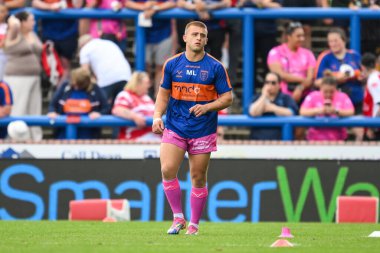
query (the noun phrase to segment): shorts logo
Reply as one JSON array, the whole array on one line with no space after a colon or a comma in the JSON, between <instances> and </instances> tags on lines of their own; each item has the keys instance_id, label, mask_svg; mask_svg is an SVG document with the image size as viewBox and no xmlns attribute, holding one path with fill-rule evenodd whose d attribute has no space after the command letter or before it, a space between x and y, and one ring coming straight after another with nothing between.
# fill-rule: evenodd
<instances>
[{"instance_id":1,"label":"shorts logo","mask_svg":"<svg viewBox=\"0 0 380 253\"><path fill-rule=\"evenodd\" d=\"M208 73L210 72L203 70L201 70L200 77L200 78L202 81L206 81L208 77Z\"/></svg>"}]
</instances>

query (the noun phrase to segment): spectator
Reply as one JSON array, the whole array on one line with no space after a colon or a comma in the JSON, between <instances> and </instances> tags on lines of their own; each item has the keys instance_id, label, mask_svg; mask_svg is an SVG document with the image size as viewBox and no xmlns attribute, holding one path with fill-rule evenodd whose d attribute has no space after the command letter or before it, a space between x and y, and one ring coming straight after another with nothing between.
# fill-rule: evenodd
<instances>
[{"instance_id":1,"label":"spectator","mask_svg":"<svg viewBox=\"0 0 380 253\"><path fill-rule=\"evenodd\" d=\"M79 51L80 64L93 72L96 78L98 86L105 92L108 102L112 105L115 98L118 93L123 90L131 75L131 67L118 46L114 43L108 40L100 39L93 39L89 34L79 37L79 43L80 53Z\"/></svg>"},{"instance_id":2,"label":"spectator","mask_svg":"<svg viewBox=\"0 0 380 253\"><path fill-rule=\"evenodd\" d=\"M259 116L287 116L296 115L298 112L298 107L292 97L286 94L282 93L280 85L281 81L281 77L277 73L269 72L265 78L264 85L261 94L256 95L249 109L249 114L254 117ZM272 128L268 127L263 128L251 128L251 139L256 140L282 140L282 132L281 128L275 127Z\"/></svg>"},{"instance_id":3,"label":"spectator","mask_svg":"<svg viewBox=\"0 0 380 253\"><path fill-rule=\"evenodd\" d=\"M282 80L281 85L281 89L283 93L291 95L296 102L300 104L306 95L311 91L313 84L313 78L316 61L312 52L308 49L302 48L301 46L305 38L304 31L300 22L289 22L286 26L284 31L286 36L287 42L284 43L274 48L269 52L267 60L268 66L271 72L274 72L279 74Z\"/></svg>"},{"instance_id":4,"label":"spectator","mask_svg":"<svg viewBox=\"0 0 380 253\"><path fill-rule=\"evenodd\" d=\"M322 79L319 91L314 91L307 96L301 106L299 115L311 117L343 117L352 116L354 113L354 108L352 102L346 94L337 90L337 81L330 73L326 73L327 76ZM313 127L308 129L307 136L307 140L316 141L334 141L345 140L347 137L347 132L345 128L331 128Z\"/></svg>"},{"instance_id":5,"label":"spectator","mask_svg":"<svg viewBox=\"0 0 380 253\"><path fill-rule=\"evenodd\" d=\"M282 0L283 4L283 7L287 7L286 8L290 7L295 8L293 7L306 8L311 8L321 6L321 0ZM302 24L303 24L303 28L305 35L305 39L303 43L304 48L312 49L312 26L316 23L315 19L311 19L313 20L304 20Z\"/></svg>"},{"instance_id":6,"label":"spectator","mask_svg":"<svg viewBox=\"0 0 380 253\"><path fill-rule=\"evenodd\" d=\"M172 34L172 25L170 19L164 19L162 20L154 20L152 27L146 29L146 56L145 60L146 64L146 69L150 76L153 77L154 83L154 97L157 94L162 76L162 70L164 63L172 54L173 43ZM142 11L146 19L152 18L158 12L174 8L177 4L172 0L160 0L156 1L146 0L132 0L126 2L124 7L135 10Z\"/></svg>"},{"instance_id":7,"label":"spectator","mask_svg":"<svg viewBox=\"0 0 380 253\"><path fill-rule=\"evenodd\" d=\"M8 20L8 24L9 28L6 37L4 51L8 59L6 63L4 80L10 85L13 94L14 102L11 114L13 116L36 115L41 115L42 111L42 96L40 84L40 74L41 72L40 57L42 49L42 44L38 37L33 31L35 24L34 15L26 11L21 11L12 16ZM38 141L42 139L42 131L40 127L31 127L31 140Z\"/></svg>"},{"instance_id":8,"label":"spectator","mask_svg":"<svg viewBox=\"0 0 380 253\"><path fill-rule=\"evenodd\" d=\"M261 20L259 19L255 21L254 53L255 66L259 66L259 58L263 64L263 73L259 80L263 81L263 75L269 71L267 64L265 64L265 61L269 52L272 48L276 46L277 42L276 40L277 36L277 27L276 23L272 20ZM266 9L275 8L282 8L281 4L282 0L239 0L238 7L245 7L259 9L268 8ZM237 42L235 37L232 42L230 39L230 45L238 45L239 42L241 46L241 37ZM242 47L238 46L230 46L230 52L233 52L237 50L241 50ZM240 55L230 55L230 61L236 61ZM232 67L231 71L236 71L237 67L236 64L230 67ZM240 29L235 28L233 32L236 33L241 31L241 27ZM230 75L231 81L232 82L234 75ZM256 73L256 78L260 74Z\"/></svg>"},{"instance_id":9,"label":"spectator","mask_svg":"<svg viewBox=\"0 0 380 253\"><path fill-rule=\"evenodd\" d=\"M54 42L54 46L61 59L62 65L64 69L64 73L60 83L62 83L67 80L69 75L70 69L70 63L77 49L78 27L78 23L76 19L41 19L42 36L42 40L44 41L50 40ZM58 12L63 9L68 8L80 8L83 0L32 0L32 7L43 10L48 11Z\"/></svg>"},{"instance_id":10,"label":"spectator","mask_svg":"<svg viewBox=\"0 0 380 253\"><path fill-rule=\"evenodd\" d=\"M319 86L326 71L331 72L336 79L340 90L349 96L355 108L355 115L361 115L362 113L364 91L361 83L358 79L360 76L360 55L356 52L352 50L348 50L346 47L347 38L345 32L340 28L332 28L328 33L327 38L329 50L323 52L318 56L316 75L316 85ZM356 140L359 141L363 139L363 128L353 128Z\"/></svg>"},{"instance_id":11,"label":"spectator","mask_svg":"<svg viewBox=\"0 0 380 253\"><path fill-rule=\"evenodd\" d=\"M102 90L97 85L92 83L90 71L87 68L81 67L71 71L71 79L69 83L62 84L57 91L49 105L48 112L49 117L54 118L60 115L76 116L87 115L92 119L98 119L102 114L106 114L109 110L107 100ZM77 139L94 139L100 137L100 128L78 128L78 132ZM57 139L65 139L65 131L61 129L58 129L56 135Z\"/></svg>"},{"instance_id":12,"label":"spectator","mask_svg":"<svg viewBox=\"0 0 380 253\"><path fill-rule=\"evenodd\" d=\"M5 82L1 81L0 82L0 118L8 117L10 115L12 107L13 101L12 93L10 88ZM6 137L7 133L7 128L5 127L0 127L0 139L4 139Z\"/></svg>"},{"instance_id":13,"label":"spectator","mask_svg":"<svg viewBox=\"0 0 380 253\"><path fill-rule=\"evenodd\" d=\"M145 117L149 116L153 116L154 110L154 102L148 95L149 88L151 87L151 81L148 74L145 72L134 72L130 80L123 91L119 93L116 99L112 110L112 114L119 117L135 121L136 127L122 127L119 134L119 139L138 141L161 141L161 136L153 133L151 126L147 126L146 123Z\"/></svg>"},{"instance_id":14,"label":"spectator","mask_svg":"<svg viewBox=\"0 0 380 253\"><path fill-rule=\"evenodd\" d=\"M372 52L376 54L380 54L380 47L378 42L380 39L380 32L378 28L378 20L361 20L361 50L364 52ZM353 10L357 10L361 8L369 8L375 11L380 11L380 0L330 0L330 7L348 7ZM338 26L347 31L347 29L349 26L349 20L343 19L337 19L335 20L328 20L329 23L333 23L336 26ZM324 3L325 7L329 7L328 3ZM326 2L328 0L322 0Z\"/></svg>"},{"instance_id":15,"label":"spectator","mask_svg":"<svg viewBox=\"0 0 380 253\"><path fill-rule=\"evenodd\" d=\"M0 4L0 80L3 80L5 66L6 64L6 56L3 50L3 49L5 42L6 35L8 27L7 22L6 24L6 19L8 15L8 9L5 4Z\"/></svg>"},{"instance_id":16,"label":"spectator","mask_svg":"<svg viewBox=\"0 0 380 253\"><path fill-rule=\"evenodd\" d=\"M376 56L371 53L367 53L362 56L361 62L362 76L366 81L366 86L363 104L363 115L370 117L380 117L380 72L376 70L375 65L376 67ZM365 130L365 139L370 140L380 140L380 133L379 129L369 129L371 128Z\"/></svg>"},{"instance_id":17,"label":"spectator","mask_svg":"<svg viewBox=\"0 0 380 253\"><path fill-rule=\"evenodd\" d=\"M89 27L84 31L84 34L90 33L93 38L98 38L107 39L112 41L119 46L122 52L125 53L127 45L127 41L126 38L127 34L126 30L126 26L122 19L91 19L89 23ZM107 10L119 11L124 5L125 0L86 0L86 7L88 8L109 9Z\"/></svg>"},{"instance_id":18,"label":"spectator","mask_svg":"<svg viewBox=\"0 0 380 253\"><path fill-rule=\"evenodd\" d=\"M200 20L206 24L208 32L208 40L206 49L214 57L220 61L222 57L222 50L223 44L225 40L225 21L223 20L213 19L211 11L231 7L231 0L208 0L204 1L200 0L195 0L191 2L184 0L178 0L178 7L193 11L197 13Z\"/></svg>"}]
</instances>

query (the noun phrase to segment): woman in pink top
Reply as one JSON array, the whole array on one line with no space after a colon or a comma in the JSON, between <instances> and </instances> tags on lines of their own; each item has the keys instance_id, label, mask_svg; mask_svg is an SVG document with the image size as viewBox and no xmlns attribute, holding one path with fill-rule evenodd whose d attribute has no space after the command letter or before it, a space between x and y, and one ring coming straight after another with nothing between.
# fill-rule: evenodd
<instances>
[{"instance_id":1,"label":"woman in pink top","mask_svg":"<svg viewBox=\"0 0 380 253\"><path fill-rule=\"evenodd\" d=\"M354 107L349 97L344 93L337 90L337 82L335 78L330 76L325 76L322 81L319 91L314 91L307 96L301 106L300 115L312 117L316 116L327 117L343 117L352 116L354 113ZM313 127L308 129L307 140L321 141L324 140L330 141L345 140L347 137L347 133L345 128L327 128Z\"/></svg>"},{"instance_id":2,"label":"woman in pink top","mask_svg":"<svg viewBox=\"0 0 380 253\"><path fill-rule=\"evenodd\" d=\"M305 35L301 23L297 22L291 22L286 25L285 32L287 42L273 48L268 54L267 63L270 71L278 73L283 81L281 83L281 90L283 93L291 95L296 102L300 103L305 96L309 93L313 83L313 76L316 60L312 52L308 49L302 48L301 46L305 39Z\"/></svg>"}]
</instances>

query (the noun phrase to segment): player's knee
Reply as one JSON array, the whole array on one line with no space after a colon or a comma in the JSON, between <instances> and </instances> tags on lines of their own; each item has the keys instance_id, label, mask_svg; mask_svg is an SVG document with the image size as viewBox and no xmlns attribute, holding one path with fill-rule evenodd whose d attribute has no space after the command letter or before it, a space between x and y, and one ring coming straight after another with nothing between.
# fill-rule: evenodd
<instances>
[{"instance_id":1,"label":"player's knee","mask_svg":"<svg viewBox=\"0 0 380 253\"><path fill-rule=\"evenodd\" d=\"M166 180L170 180L176 177L177 170L173 167L165 165L162 165L161 168L162 177Z\"/></svg>"},{"instance_id":2,"label":"player's knee","mask_svg":"<svg viewBox=\"0 0 380 253\"><path fill-rule=\"evenodd\" d=\"M193 175L192 176L192 186L197 188L201 188L205 186L206 184L206 175L201 173L197 173Z\"/></svg>"}]
</instances>

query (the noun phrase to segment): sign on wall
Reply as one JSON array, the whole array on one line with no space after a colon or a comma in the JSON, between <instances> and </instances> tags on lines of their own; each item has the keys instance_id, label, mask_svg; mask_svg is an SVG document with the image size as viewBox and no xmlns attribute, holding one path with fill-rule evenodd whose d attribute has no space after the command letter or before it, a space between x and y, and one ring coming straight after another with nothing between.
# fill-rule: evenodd
<instances>
[{"instance_id":1,"label":"sign on wall","mask_svg":"<svg viewBox=\"0 0 380 253\"><path fill-rule=\"evenodd\" d=\"M239 159L229 160L212 159L208 177L209 194L207 206L203 218L210 221L232 221L236 222L251 221L255 222L262 221L314 221L333 222L336 206L336 197L340 195L367 195L378 196L380 187L380 169L377 161L321 161L299 160L250 160ZM137 160L2 160L0 167L0 219L29 219L34 220L47 219L52 220L68 218L68 202L73 199L96 198L126 198L130 201L132 220L168 220L172 217L162 189L159 159L139 159ZM187 162L183 162L179 178L183 194L183 205L185 214L188 218L190 214L189 202L191 186Z\"/></svg>"}]
</instances>

